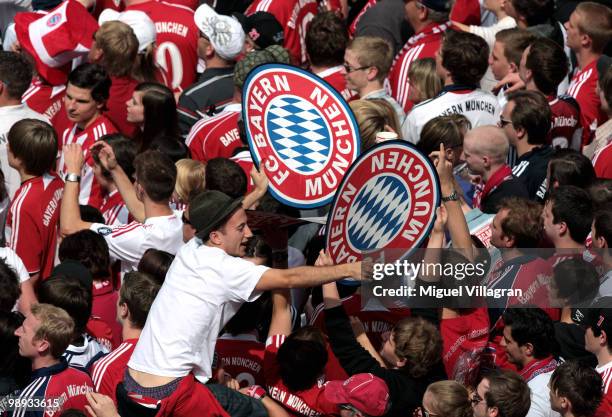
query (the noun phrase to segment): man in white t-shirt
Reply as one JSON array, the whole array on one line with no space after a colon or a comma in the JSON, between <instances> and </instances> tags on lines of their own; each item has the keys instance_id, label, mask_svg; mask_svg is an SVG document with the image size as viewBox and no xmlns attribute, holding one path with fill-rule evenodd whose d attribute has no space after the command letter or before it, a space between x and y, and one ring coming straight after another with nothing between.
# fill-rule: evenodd
<instances>
[{"instance_id":1,"label":"man in white t-shirt","mask_svg":"<svg viewBox=\"0 0 612 417\"><path fill-rule=\"evenodd\" d=\"M257 299L263 291L280 288L310 287L337 280L345 276L361 277L361 262L327 267L300 267L288 269L277 269L259 266L241 258L245 252L245 245L252 234L247 223L246 213L242 206L242 198L234 199L218 191L205 191L194 199L189 206L189 220L198 233L178 253L154 302L139 341L128 365L129 369L124 383L127 390L141 395L153 395L158 401L173 395L179 381L192 372L200 382L205 382L212 377L211 368L215 344L220 331L243 303ZM286 242L273 246L273 257L276 262L287 259Z\"/></svg>"},{"instance_id":2,"label":"man in white t-shirt","mask_svg":"<svg viewBox=\"0 0 612 417\"><path fill-rule=\"evenodd\" d=\"M479 89L479 84L487 69L488 65L489 48L485 41L478 36L465 32L447 31L436 57L436 72L444 81L444 87L440 93L432 99L420 103L413 108L406 118L402 126L403 139L415 144L419 141L422 128L430 120L438 116L453 114L462 114L470 121L473 128L486 125L496 125L501 111L496 97L491 94Z\"/></svg>"},{"instance_id":3,"label":"man in white t-shirt","mask_svg":"<svg viewBox=\"0 0 612 417\"><path fill-rule=\"evenodd\" d=\"M169 206L176 179L176 168L169 157L158 151L147 151L137 156L134 161L135 175L134 185L117 162L112 147L107 143L100 141L92 147L94 152L98 152L99 159L104 168L111 173L112 178L128 207L144 207L143 222L134 221L126 225L112 227L102 224L85 222L81 220L78 206L79 176L83 162L81 145L69 144L63 150L67 172L60 217L61 233L67 235L85 229L91 229L104 236L108 245L112 260L121 260L121 272L128 272L136 269L140 260L147 249L152 248L175 254L183 244L182 235L182 221Z\"/></svg>"}]
</instances>

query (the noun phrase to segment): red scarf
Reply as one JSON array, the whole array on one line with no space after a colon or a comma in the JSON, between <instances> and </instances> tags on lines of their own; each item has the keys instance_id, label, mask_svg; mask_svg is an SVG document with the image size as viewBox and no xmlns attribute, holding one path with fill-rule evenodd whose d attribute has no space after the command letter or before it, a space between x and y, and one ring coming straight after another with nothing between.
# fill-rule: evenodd
<instances>
[{"instance_id":1,"label":"red scarf","mask_svg":"<svg viewBox=\"0 0 612 417\"><path fill-rule=\"evenodd\" d=\"M512 169L506 164L505 164L495 172L484 185L480 184L476 186L476 188L473 199L473 207L481 209L482 200L484 199L500 185L504 182L512 178Z\"/></svg>"},{"instance_id":2,"label":"red scarf","mask_svg":"<svg viewBox=\"0 0 612 417\"><path fill-rule=\"evenodd\" d=\"M551 356L539 360L535 360L529 363L525 368L520 371L520 374L526 382L528 382L535 377L541 374L547 373L555 370L558 365L557 361Z\"/></svg>"}]
</instances>

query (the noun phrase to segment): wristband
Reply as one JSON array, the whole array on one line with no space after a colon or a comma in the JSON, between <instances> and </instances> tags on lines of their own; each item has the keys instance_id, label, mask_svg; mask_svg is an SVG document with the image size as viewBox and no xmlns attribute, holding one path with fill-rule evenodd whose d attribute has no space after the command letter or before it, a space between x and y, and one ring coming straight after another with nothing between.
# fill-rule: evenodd
<instances>
[{"instance_id":1,"label":"wristband","mask_svg":"<svg viewBox=\"0 0 612 417\"><path fill-rule=\"evenodd\" d=\"M251 385L245 392L245 394L250 397L260 400L264 398L267 394L264 388L258 385Z\"/></svg>"},{"instance_id":2,"label":"wristband","mask_svg":"<svg viewBox=\"0 0 612 417\"><path fill-rule=\"evenodd\" d=\"M67 173L64 178L65 182L76 182L76 183L80 182L81 177L77 174L73 173Z\"/></svg>"},{"instance_id":3,"label":"wristband","mask_svg":"<svg viewBox=\"0 0 612 417\"><path fill-rule=\"evenodd\" d=\"M444 202L454 201L458 201L458 196L456 191L453 191L450 195L441 197L441 200Z\"/></svg>"}]
</instances>

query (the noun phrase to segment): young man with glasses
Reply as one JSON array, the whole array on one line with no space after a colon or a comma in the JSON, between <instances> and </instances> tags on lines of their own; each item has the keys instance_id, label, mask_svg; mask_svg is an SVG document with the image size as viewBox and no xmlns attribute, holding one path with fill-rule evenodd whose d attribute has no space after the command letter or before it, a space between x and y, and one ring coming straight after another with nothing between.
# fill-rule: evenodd
<instances>
[{"instance_id":1,"label":"young man with glasses","mask_svg":"<svg viewBox=\"0 0 612 417\"><path fill-rule=\"evenodd\" d=\"M472 394L471 401L475 417L526 417L531 405L530 392L528 385L519 375L514 372L506 370L499 370L485 376L477 386L476 390Z\"/></svg>"},{"instance_id":2,"label":"young man with glasses","mask_svg":"<svg viewBox=\"0 0 612 417\"><path fill-rule=\"evenodd\" d=\"M549 132L551 127L552 113L549 105L544 95L536 91L519 91L509 95L507 103L504 108L499 121L499 127L503 129L509 140L510 145L516 150L517 159L512 171L513 175L522 181L527 189L530 200L543 201L547 186L546 181L548 163L555 151L547 145Z\"/></svg>"},{"instance_id":3,"label":"young man with glasses","mask_svg":"<svg viewBox=\"0 0 612 417\"><path fill-rule=\"evenodd\" d=\"M367 36L361 36L352 40L349 44L344 55L344 77L348 88L357 91L361 99L365 100L370 99L383 99L390 103L394 109L400 123L402 123L405 117L403 109L386 91L384 87L384 82L390 69L393 57L392 46L383 38Z\"/></svg>"}]
</instances>

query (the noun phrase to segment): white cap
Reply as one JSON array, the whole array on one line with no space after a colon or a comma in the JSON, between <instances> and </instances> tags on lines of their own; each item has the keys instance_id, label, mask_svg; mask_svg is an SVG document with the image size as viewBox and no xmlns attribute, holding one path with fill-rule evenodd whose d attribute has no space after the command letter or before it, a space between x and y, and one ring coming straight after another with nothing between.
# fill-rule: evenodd
<instances>
[{"instance_id":1,"label":"white cap","mask_svg":"<svg viewBox=\"0 0 612 417\"><path fill-rule=\"evenodd\" d=\"M195 23L199 29L210 41L217 54L222 58L228 60L234 60L242 52L245 41L245 33L239 21L233 17L217 14L215 10L206 4L201 4L195 12L194 19Z\"/></svg>"},{"instance_id":2,"label":"white cap","mask_svg":"<svg viewBox=\"0 0 612 417\"><path fill-rule=\"evenodd\" d=\"M97 22L101 25L106 22L111 21L120 21L130 26L137 38L139 43L138 53L144 52L149 45L155 42L156 38L156 31L154 22L150 19L148 15L141 11L132 10L120 12L110 9L106 9L102 11Z\"/></svg>"}]
</instances>

